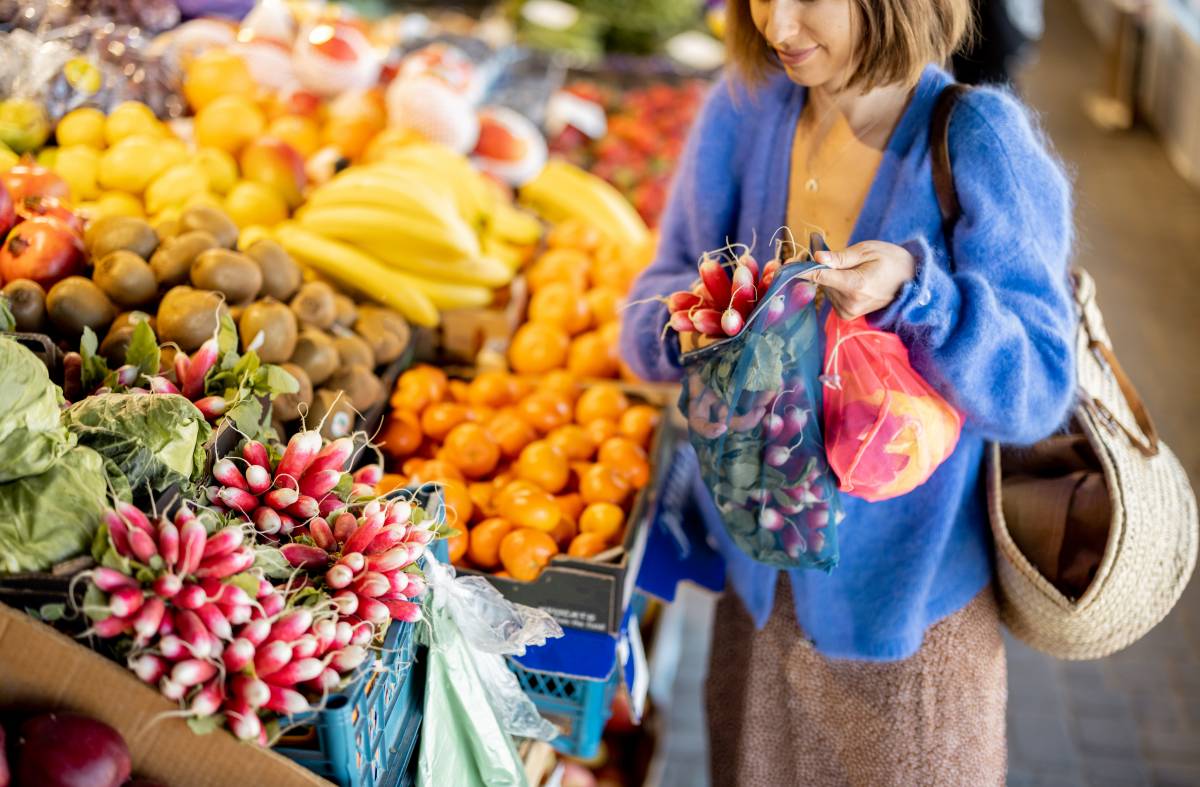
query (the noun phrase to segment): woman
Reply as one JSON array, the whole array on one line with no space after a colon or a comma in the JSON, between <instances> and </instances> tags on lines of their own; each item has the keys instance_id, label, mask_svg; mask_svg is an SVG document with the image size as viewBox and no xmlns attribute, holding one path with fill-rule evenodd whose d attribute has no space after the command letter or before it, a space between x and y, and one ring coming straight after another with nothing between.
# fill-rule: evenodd
<instances>
[{"instance_id":1,"label":"woman","mask_svg":"<svg viewBox=\"0 0 1200 787\"><path fill-rule=\"evenodd\" d=\"M785 224L798 237L819 226L835 252L817 255L830 268L810 274L838 311L900 335L916 369L965 415L958 448L925 485L899 499L874 504L844 496L840 564L831 574L796 571L787 576L740 553L717 523L708 527L725 560L731 593L718 606L707 695L714 785L984 785L1004 782L1006 675L997 611L991 592L990 542L981 469L985 442L1031 443L1052 433L1064 421L1073 397L1073 309L1065 270L1073 236L1069 184L1016 99L995 89L976 89L960 99L950 124L949 145L962 216L946 239L930 173L929 129L932 106L950 79L940 68L970 27L970 0L731 0L728 11L732 73L714 88L692 132L663 222L658 258L636 283L624 324L621 351L635 372L648 379L678 380L680 351L675 333L664 334L665 308L650 299L691 285L702 252L757 238L759 258L769 256L768 240Z\"/></svg>"}]
</instances>

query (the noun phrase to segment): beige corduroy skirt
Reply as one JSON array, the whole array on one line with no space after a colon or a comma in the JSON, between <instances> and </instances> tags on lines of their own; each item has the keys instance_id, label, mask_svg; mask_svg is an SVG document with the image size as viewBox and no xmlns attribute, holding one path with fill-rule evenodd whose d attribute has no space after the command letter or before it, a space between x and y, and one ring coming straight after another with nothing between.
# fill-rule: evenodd
<instances>
[{"instance_id":1,"label":"beige corduroy skirt","mask_svg":"<svg viewBox=\"0 0 1200 787\"><path fill-rule=\"evenodd\" d=\"M963 609L929 628L919 652L904 661L884 663L830 659L817 653L807 642L796 621L790 582L782 574L773 610L765 629L758 631L736 595L728 591L719 603L706 696L713 787L779 787L796 785L872 787L923 785L1004 785L1006 769L1006 666L997 607L990 587Z\"/></svg>"}]
</instances>

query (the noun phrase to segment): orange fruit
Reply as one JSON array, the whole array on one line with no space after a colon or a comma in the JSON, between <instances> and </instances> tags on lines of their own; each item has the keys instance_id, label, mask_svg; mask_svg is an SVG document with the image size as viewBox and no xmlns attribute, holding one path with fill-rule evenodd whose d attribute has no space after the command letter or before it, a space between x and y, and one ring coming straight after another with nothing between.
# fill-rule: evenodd
<instances>
[{"instance_id":1,"label":"orange fruit","mask_svg":"<svg viewBox=\"0 0 1200 787\"><path fill-rule=\"evenodd\" d=\"M417 451L420 446L423 435L418 417L413 412L398 409L393 411L388 419L380 440L380 447L389 458L400 459L411 455Z\"/></svg>"},{"instance_id":2,"label":"orange fruit","mask_svg":"<svg viewBox=\"0 0 1200 787\"><path fill-rule=\"evenodd\" d=\"M512 408L507 408L491 418L486 427L488 435L498 445L501 452L504 456L510 459L518 456L527 445L537 439L537 431Z\"/></svg>"},{"instance_id":3,"label":"orange fruit","mask_svg":"<svg viewBox=\"0 0 1200 787\"><path fill-rule=\"evenodd\" d=\"M494 499L497 491L490 481L476 481L468 483L467 488L477 519L481 514L486 517L494 514Z\"/></svg>"},{"instance_id":4,"label":"orange fruit","mask_svg":"<svg viewBox=\"0 0 1200 787\"><path fill-rule=\"evenodd\" d=\"M487 569L495 568L500 562L499 550L502 540L514 529L514 525L503 518L494 517L485 520L471 529L467 553L472 562L482 568Z\"/></svg>"},{"instance_id":5,"label":"orange fruit","mask_svg":"<svg viewBox=\"0 0 1200 787\"><path fill-rule=\"evenodd\" d=\"M607 502L619 505L623 503L631 490L630 483L619 473L606 465L597 463L588 468L582 475L580 479L580 493L584 500L589 503Z\"/></svg>"},{"instance_id":6,"label":"orange fruit","mask_svg":"<svg viewBox=\"0 0 1200 787\"><path fill-rule=\"evenodd\" d=\"M579 533L571 542L568 549L568 555L575 557L587 558L595 555L603 551L607 546L606 540L601 536L595 533Z\"/></svg>"},{"instance_id":7,"label":"orange fruit","mask_svg":"<svg viewBox=\"0 0 1200 787\"><path fill-rule=\"evenodd\" d=\"M649 405L639 404L632 406L622 414L618 426L619 432L644 448L648 448L650 440L661 419L660 411L656 408Z\"/></svg>"},{"instance_id":8,"label":"orange fruit","mask_svg":"<svg viewBox=\"0 0 1200 787\"><path fill-rule=\"evenodd\" d=\"M421 427L424 433L433 440L443 441L453 428L467 421L468 411L466 407L458 403L438 402L427 407L422 414Z\"/></svg>"},{"instance_id":9,"label":"orange fruit","mask_svg":"<svg viewBox=\"0 0 1200 787\"><path fill-rule=\"evenodd\" d=\"M618 321L624 298L623 294L615 288L605 285L593 287L585 296L591 315L593 324L598 326L613 322Z\"/></svg>"},{"instance_id":10,"label":"orange fruit","mask_svg":"<svg viewBox=\"0 0 1200 787\"><path fill-rule=\"evenodd\" d=\"M581 533L596 533L607 541L614 541L619 537L625 521L625 514L619 506L611 503L601 502L588 505L580 516L579 529Z\"/></svg>"},{"instance_id":11,"label":"orange fruit","mask_svg":"<svg viewBox=\"0 0 1200 787\"><path fill-rule=\"evenodd\" d=\"M511 467L497 473L493 478L491 482L497 491L502 490L512 483L518 480L514 469Z\"/></svg>"},{"instance_id":12,"label":"orange fruit","mask_svg":"<svg viewBox=\"0 0 1200 787\"><path fill-rule=\"evenodd\" d=\"M518 408L522 418L537 429L541 433L545 434L571 421L572 409L570 401L561 395L550 391L537 391L527 396L519 403Z\"/></svg>"},{"instance_id":13,"label":"orange fruit","mask_svg":"<svg viewBox=\"0 0 1200 787\"><path fill-rule=\"evenodd\" d=\"M596 331L607 346L611 348L614 356L619 345L621 326L620 322L609 322L600 326Z\"/></svg>"},{"instance_id":14,"label":"orange fruit","mask_svg":"<svg viewBox=\"0 0 1200 787\"><path fill-rule=\"evenodd\" d=\"M505 372L497 371L485 371L478 374L468 385L467 398L472 405L481 405L493 408L499 408L512 403L513 388L510 375Z\"/></svg>"},{"instance_id":15,"label":"orange fruit","mask_svg":"<svg viewBox=\"0 0 1200 787\"><path fill-rule=\"evenodd\" d=\"M538 381L536 390L556 393L569 401L573 405L582 391L581 387L576 376L566 369L557 369L549 372Z\"/></svg>"},{"instance_id":16,"label":"orange fruit","mask_svg":"<svg viewBox=\"0 0 1200 787\"><path fill-rule=\"evenodd\" d=\"M548 533L528 528L519 528L505 535L500 543L499 554L501 563L512 578L521 581L531 581L537 578L542 570L559 551L558 547L554 540Z\"/></svg>"},{"instance_id":17,"label":"orange fruit","mask_svg":"<svg viewBox=\"0 0 1200 787\"><path fill-rule=\"evenodd\" d=\"M578 493L569 493L555 497L555 501L564 517L568 519L573 523L578 523L580 517L585 508L585 503L582 498Z\"/></svg>"},{"instance_id":18,"label":"orange fruit","mask_svg":"<svg viewBox=\"0 0 1200 787\"><path fill-rule=\"evenodd\" d=\"M618 428L615 421L607 418L600 418L587 423L584 427L593 441L597 446L603 444L605 441L618 433Z\"/></svg>"},{"instance_id":19,"label":"orange fruit","mask_svg":"<svg viewBox=\"0 0 1200 787\"><path fill-rule=\"evenodd\" d=\"M588 255L575 249L559 248L548 250L539 257L528 270L527 279L530 290L536 292L552 282L565 282L580 292L585 291L588 275L592 262Z\"/></svg>"},{"instance_id":20,"label":"orange fruit","mask_svg":"<svg viewBox=\"0 0 1200 787\"><path fill-rule=\"evenodd\" d=\"M560 449L570 460L584 460L591 459L596 450L596 445L585 428L576 424L566 424L555 429L547 436L546 441Z\"/></svg>"},{"instance_id":21,"label":"orange fruit","mask_svg":"<svg viewBox=\"0 0 1200 787\"><path fill-rule=\"evenodd\" d=\"M557 326L541 323L527 323L519 328L513 338L509 350L510 364L516 372L524 374L538 374L564 366L570 346L570 339L566 332Z\"/></svg>"},{"instance_id":22,"label":"orange fruit","mask_svg":"<svg viewBox=\"0 0 1200 787\"><path fill-rule=\"evenodd\" d=\"M578 533L578 528L577 524L566 516L562 515L555 526L549 533L561 549L566 548Z\"/></svg>"},{"instance_id":23,"label":"orange fruit","mask_svg":"<svg viewBox=\"0 0 1200 787\"><path fill-rule=\"evenodd\" d=\"M457 565L461 564L463 558L467 552L469 544L469 534L464 528L460 533L447 539L450 563Z\"/></svg>"},{"instance_id":24,"label":"orange fruit","mask_svg":"<svg viewBox=\"0 0 1200 787\"><path fill-rule=\"evenodd\" d=\"M628 408L629 404L624 394L616 384L610 383L600 383L590 387L583 392L576 404L576 422L585 425L592 421L603 418L615 423Z\"/></svg>"},{"instance_id":25,"label":"orange fruit","mask_svg":"<svg viewBox=\"0 0 1200 787\"><path fill-rule=\"evenodd\" d=\"M404 462L402 466L402 472L404 475L411 476L420 472L423 468L426 461L425 459L418 457L411 457Z\"/></svg>"},{"instance_id":26,"label":"orange fruit","mask_svg":"<svg viewBox=\"0 0 1200 787\"><path fill-rule=\"evenodd\" d=\"M423 460L419 468L407 473L410 477L410 482L414 484L421 484L431 482L456 481L461 482L465 480L460 470L455 466L445 461L438 459Z\"/></svg>"},{"instance_id":27,"label":"orange fruit","mask_svg":"<svg viewBox=\"0 0 1200 787\"><path fill-rule=\"evenodd\" d=\"M422 364L406 370L400 377L398 381L398 391L407 387L414 396L415 401L404 404L398 404L395 406L406 406L410 409L419 410L430 404L440 401L444 398L448 383L445 373L438 368Z\"/></svg>"},{"instance_id":28,"label":"orange fruit","mask_svg":"<svg viewBox=\"0 0 1200 787\"><path fill-rule=\"evenodd\" d=\"M469 396L469 384L461 380L452 380L448 382L447 391L450 400L459 403L464 403L468 402Z\"/></svg>"},{"instance_id":29,"label":"orange fruit","mask_svg":"<svg viewBox=\"0 0 1200 787\"><path fill-rule=\"evenodd\" d=\"M572 336L588 329L591 319L588 303L581 291L573 287L571 283L564 281L551 281L536 291L530 299L528 310L528 321L555 325Z\"/></svg>"},{"instance_id":30,"label":"orange fruit","mask_svg":"<svg viewBox=\"0 0 1200 787\"><path fill-rule=\"evenodd\" d=\"M572 342L568 352L567 367L570 372L581 378L615 378L619 371L619 359L616 346L607 342L599 331L591 331L579 335Z\"/></svg>"},{"instance_id":31,"label":"orange fruit","mask_svg":"<svg viewBox=\"0 0 1200 787\"><path fill-rule=\"evenodd\" d=\"M466 530L474 512L474 506L466 486L462 481L448 479L441 481L444 503L446 510L446 520L451 526L461 530Z\"/></svg>"},{"instance_id":32,"label":"orange fruit","mask_svg":"<svg viewBox=\"0 0 1200 787\"><path fill-rule=\"evenodd\" d=\"M385 473L376 485L376 494L382 495L406 485L406 479L403 475L392 473Z\"/></svg>"},{"instance_id":33,"label":"orange fruit","mask_svg":"<svg viewBox=\"0 0 1200 787\"><path fill-rule=\"evenodd\" d=\"M557 493L565 487L569 479L569 470L567 457L559 448L545 441L535 441L527 446L521 453L515 467L518 477L533 483L550 493Z\"/></svg>"},{"instance_id":34,"label":"orange fruit","mask_svg":"<svg viewBox=\"0 0 1200 787\"><path fill-rule=\"evenodd\" d=\"M588 253L594 252L603 240L603 234L594 226L576 218L571 218L553 227L547 235L547 245L551 248L572 248Z\"/></svg>"},{"instance_id":35,"label":"orange fruit","mask_svg":"<svg viewBox=\"0 0 1200 787\"><path fill-rule=\"evenodd\" d=\"M492 473L500 459L500 449L491 438L485 428L475 423L463 423L454 427L446 437L441 453L446 459L459 468L467 478L477 479Z\"/></svg>"},{"instance_id":36,"label":"orange fruit","mask_svg":"<svg viewBox=\"0 0 1200 787\"><path fill-rule=\"evenodd\" d=\"M515 489L510 485L498 498L498 514L519 527L528 527L547 532L553 531L563 517L557 504L552 496L535 487L523 487Z\"/></svg>"},{"instance_id":37,"label":"orange fruit","mask_svg":"<svg viewBox=\"0 0 1200 787\"><path fill-rule=\"evenodd\" d=\"M598 461L612 468L625 478L634 489L641 489L649 482L650 467L644 450L629 438L618 436L607 439L600 447L598 454Z\"/></svg>"}]
</instances>

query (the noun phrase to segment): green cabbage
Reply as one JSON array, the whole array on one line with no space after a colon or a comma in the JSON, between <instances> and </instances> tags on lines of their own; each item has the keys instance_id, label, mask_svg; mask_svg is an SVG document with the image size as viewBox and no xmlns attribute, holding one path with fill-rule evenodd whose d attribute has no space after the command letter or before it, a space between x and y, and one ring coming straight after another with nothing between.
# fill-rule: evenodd
<instances>
[{"instance_id":1,"label":"green cabbage","mask_svg":"<svg viewBox=\"0 0 1200 787\"><path fill-rule=\"evenodd\" d=\"M191 481L203 471L205 463L205 444L211 433L211 428L197 408L183 396L169 394L103 394L90 397L70 407L64 414L66 424L79 443L95 450L116 465L135 494L159 494L173 484Z\"/></svg>"},{"instance_id":2,"label":"green cabbage","mask_svg":"<svg viewBox=\"0 0 1200 787\"><path fill-rule=\"evenodd\" d=\"M107 481L102 457L91 449L76 447L68 451L44 473L0 485L0 572L44 571L59 562L87 552L108 502Z\"/></svg>"},{"instance_id":3,"label":"green cabbage","mask_svg":"<svg viewBox=\"0 0 1200 787\"><path fill-rule=\"evenodd\" d=\"M61 391L50 381L46 367L32 352L11 339L0 337L0 483L44 473L72 446L68 434L60 422Z\"/></svg>"}]
</instances>

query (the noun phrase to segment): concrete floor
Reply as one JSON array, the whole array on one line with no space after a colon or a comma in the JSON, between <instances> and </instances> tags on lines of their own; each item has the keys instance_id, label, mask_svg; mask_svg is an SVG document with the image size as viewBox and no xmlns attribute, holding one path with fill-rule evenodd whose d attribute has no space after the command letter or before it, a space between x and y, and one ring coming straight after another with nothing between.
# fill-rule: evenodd
<instances>
[{"instance_id":1,"label":"concrete floor","mask_svg":"<svg viewBox=\"0 0 1200 787\"><path fill-rule=\"evenodd\" d=\"M1021 80L1024 95L1041 116L1048 135L1076 179L1078 237L1077 260L1094 275L1115 349L1140 389L1163 435L1200 487L1200 319L1195 295L1200 289L1200 194L1173 171L1155 135L1147 127L1113 135L1095 128L1083 113L1082 96L1102 83L1103 59L1072 0L1047 0L1047 32L1038 57ZM1010 640L1010 787L1166 785L1200 785L1200 589L1194 581L1173 613L1143 641L1107 660L1085 663L1058 663ZM671 685L657 692L665 721L663 755L651 783L670 787L702 787L708 783L702 695L713 600L697 590L683 593L668 618L683 642Z\"/></svg>"}]
</instances>

